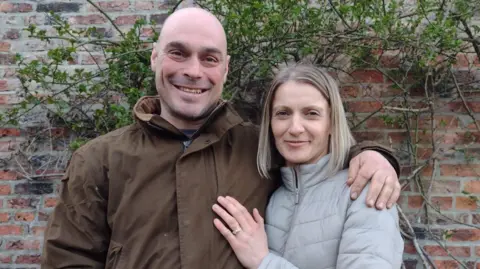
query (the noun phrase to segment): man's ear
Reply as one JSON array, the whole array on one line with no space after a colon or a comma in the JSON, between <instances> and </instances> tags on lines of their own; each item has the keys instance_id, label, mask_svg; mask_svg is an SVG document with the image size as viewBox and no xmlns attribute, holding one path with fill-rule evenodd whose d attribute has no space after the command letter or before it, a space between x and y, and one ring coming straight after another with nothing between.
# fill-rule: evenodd
<instances>
[{"instance_id":1,"label":"man's ear","mask_svg":"<svg viewBox=\"0 0 480 269\"><path fill-rule=\"evenodd\" d=\"M151 63L151 69L154 73L155 72L156 66L156 62L158 55L157 47L157 43L155 43L157 42L153 43L153 47L151 57L150 59Z\"/></svg>"},{"instance_id":2,"label":"man's ear","mask_svg":"<svg viewBox=\"0 0 480 269\"><path fill-rule=\"evenodd\" d=\"M226 59L225 70L224 79L223 77L224 83L225 83L227 79L229 69L230 55L227 55Z\"/></svg>"}]
</instances>

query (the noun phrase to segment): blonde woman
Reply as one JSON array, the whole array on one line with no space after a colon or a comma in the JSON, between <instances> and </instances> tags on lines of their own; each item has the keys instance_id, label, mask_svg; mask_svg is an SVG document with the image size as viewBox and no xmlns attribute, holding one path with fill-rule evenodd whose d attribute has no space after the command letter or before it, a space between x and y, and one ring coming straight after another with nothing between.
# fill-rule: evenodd
<instances>
[{"instance_id":1,"label":"blonde woman","mask_svg":"<svg viewBox=\"0 0 480 269\"><path fill-rule=\"evenodd\" d=\"M218 218L213 223L229 242L239 260L246 268L306 269L346 268L350 269L361 268L377 269L401 268L403 244L398 225L398 215L395 207L381 211L368 207L364 202L369 188L365 188L358 199L351 201L349 194L349 188L346 183L348 174L346 167L350 147L355 143L348 126L337 84L328 73L313 66L299 65L282 70L276 77L267 95L263 111L257 162L260 173L267 179L276 171L281 174L283 184L272 196L267 207L265 221L254 208L252 215L232 197L219 197L213 209L227 225L226 227Z\"/></svg>"}]
</instances>

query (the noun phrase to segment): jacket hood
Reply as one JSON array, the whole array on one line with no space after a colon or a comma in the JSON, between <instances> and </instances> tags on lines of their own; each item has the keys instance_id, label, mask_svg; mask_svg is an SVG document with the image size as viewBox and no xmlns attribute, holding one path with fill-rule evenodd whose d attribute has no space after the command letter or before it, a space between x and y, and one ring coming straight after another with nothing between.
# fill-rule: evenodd
<instances>
[{"instance_id":1,"label":"jacket hood","mask_svg":"<svg viewBox=\"0 0 480 269\"><path fill-rule=\"evenodd\" d=\"M188 137L185 135L178 129L170 123L160 116L161 110L161 105L159 96L144 96L138 100L133 109L134 116L137 122L151 129L162 132L183 140L195 139L201 132L213 133L220 137L227 131L234 126L243 122L243 120L228 101L220 100L216 107L204 123L198 130L194 136Z\"/></svg>"}]
</instances>

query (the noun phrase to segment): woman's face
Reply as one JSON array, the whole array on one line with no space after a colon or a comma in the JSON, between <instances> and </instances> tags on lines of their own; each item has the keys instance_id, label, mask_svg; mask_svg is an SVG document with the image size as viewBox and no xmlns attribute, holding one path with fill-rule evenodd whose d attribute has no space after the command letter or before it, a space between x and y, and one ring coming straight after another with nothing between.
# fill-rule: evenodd
<instances>
[{"instance_id":1,"label":"woman's face","mask_svg":"<svg viewBox=\"0 0 480 269\"><path fill-rule=\"evenodd\" d=\"M330 109L327 101L319 90L308 84L289 81L280 86L276 91L272 104L272 111L271 126L275 141L275 144L279 152L285 159L287 166L291 166L295 164L304 164L315 163L322 157L328 153L328 148L330 131Z\"/></svg>"}]
</instances>

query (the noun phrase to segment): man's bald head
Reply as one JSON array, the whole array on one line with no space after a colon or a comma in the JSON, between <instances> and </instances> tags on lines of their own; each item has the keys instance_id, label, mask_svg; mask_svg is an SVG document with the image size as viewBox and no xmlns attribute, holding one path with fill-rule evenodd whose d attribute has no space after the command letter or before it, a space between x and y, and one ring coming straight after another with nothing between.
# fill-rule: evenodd
<instances>
[{"instance_id":1,"label":"man's bald head","mask_svg":"<svg viewBox=\"0 0 480 269\"><path fill-rule=\"evenodd\" d=\"M229 60L227 53L227 44L225 32L221 23L212 13L198 8L186 8L174 12L165 22L160 33L159 44L153 48L151 59L152 69L155 73L155 80L161 103L161 116L178 128L189 129L198 128L216 107L221 96L228 72Z\"/></svg>"},{"instance_id":2,"label":"man's bald head","mask_svg":"<svg viewBox=\"0 0 480 269\"><path fill-rule=\"evenodd\" d=\"M188 7L176 11L167 18L163 24L159 37L159 43L162 44L165 39L173 35L186 29L191 30L189 29L208 30L206 32L217 41L226 54L227 46L226 34L220 21L210 12L200 8L194 7Z\"/></svg>"}]
</instances>

